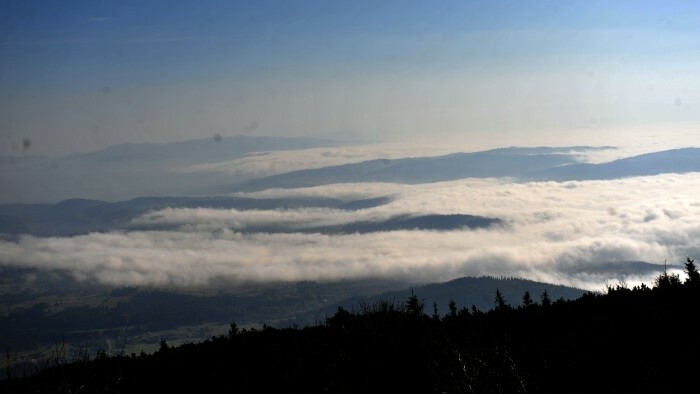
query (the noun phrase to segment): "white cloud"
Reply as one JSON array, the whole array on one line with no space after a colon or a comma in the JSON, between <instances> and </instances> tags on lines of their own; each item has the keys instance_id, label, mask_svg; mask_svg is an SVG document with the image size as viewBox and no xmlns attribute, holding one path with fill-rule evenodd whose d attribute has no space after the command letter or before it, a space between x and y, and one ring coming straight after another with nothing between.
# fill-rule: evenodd
<instances>
[{"instance_id":1,"label":"white cloud","mask_svg":"<svg viewBox=\"0 0 700 394\"><path fill-rule=\"evenodd\" d=\"M170 224L175 230L96 233L70 238L21 237L16 243L0 241L0 264L69 271L76 278L116 285L204 284L213 278L228 277L234 280L257 281L377 277L406 278L424 282L446 280L466 275L515 276L600 290L607 283L622 279L631 284L642 281L650 282L655 274L633 272L624 277L598 272L575 271L569 268L596 262L644 261L661 264L665 261L679 265L686 256L700 256L700 197L696 192L700 173L634 178L612 181L509 183L502 180L479 179L424 185L363 184L359 185L332 185L305 189L268 191L256 194L336 197L354 193L358 196L395 195L389 204L355 212L310 208L290 210L248 211L204 209L170 209L149 213L135 220L140 224ZM507 221L507 226L487 230L442 232L406 231L343 235L242 233L237 230L248 227L279 224L299 228L359 220L374 220L404 214L459 213L497 217Z\"/></svg>"},{"instance_id":2,"label":"white cloud","mask_svg":"<svg viewBox=\"0 0 700 394\"><path fill-rule=\"evenodd\" d=\"M263 228L274 226L284 229L300 229L334 225L357 221L377 221L389 219L394 214L388 209L372 209L352 211L324 208L312 208L273 210L245 210L201 208L167 208L162 210L151 212L133 219L132 223L143 226L161 226L176 227L186 231L210 231L225 228L233 230L244 230L252 228Z\"/></svg>"}]
</instances>

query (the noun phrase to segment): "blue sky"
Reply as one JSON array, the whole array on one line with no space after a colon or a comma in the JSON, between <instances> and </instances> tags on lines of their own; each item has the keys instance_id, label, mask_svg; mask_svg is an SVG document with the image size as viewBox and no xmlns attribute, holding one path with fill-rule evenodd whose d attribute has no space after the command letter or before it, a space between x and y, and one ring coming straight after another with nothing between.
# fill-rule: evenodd
<instances>
[{"instance_id":1,"label":"blue sky","mask_svg":"<svg viewBox=\"0 0 700 394\"><path fill-rule=\"evenodd\" d=\"M168 141L240 134L372 139L406 139L431 135L473 135L484 132L497 133L562 132L573 129L655 123L700 121L700 4L696 1L205 1L0 1L0 154L20 154L23 139L32 140L32 154L59 154L89 150L124 142Z\"/></svg>"}]
</instances>

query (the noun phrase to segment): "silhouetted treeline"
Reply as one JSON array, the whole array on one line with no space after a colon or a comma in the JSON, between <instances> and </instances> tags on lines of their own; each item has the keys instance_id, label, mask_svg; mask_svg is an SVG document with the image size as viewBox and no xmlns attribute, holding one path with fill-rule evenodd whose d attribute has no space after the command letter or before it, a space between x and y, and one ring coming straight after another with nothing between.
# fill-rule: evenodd
<instances>
[{"instance_id":1,"label":"silhouetted treeline","mask_svg":"<svg viewBox=\"0 0 700 394\"><path fill-rule=\"evenodd\" d=\"M279 328L289 326L305 326L321 322L334 314L338 305L352 311L359 303L374 303L380 300L402 301L411 293L403 282L383 280L359 280L332 283L302 282L271 285L241 293L181 293L165 290L142 290L135 288L116 288L107 293L104 288L88 288L81 292L78 283L73 291L88 296L93 295L91 302L65 305L60 299L71 299L71 293L62 293L55 304L39 303L22 308L36 297L37 293L19 294L18 302L21 306L0 317L0 350L14 353L53 345L57 339L70 345L98 347L108 338L126 341L152 331L171 330L178 327L191 326L212 322L223 324L234 320L244 325L268 323ZM414 287L415 291L430 304L436 301L443 314L451 298L460 304L475 305L481 309L489 309L492 305L491 295L497 287L510 299L528 289L540 292L547 288L554 297L576 298L583 294L583 290L512 278L470 277L456 279L448 282ZM402 290L386 291L375 296L358 296L346 298L350 295L377 292L395 288ZM3 296L5 300L13 298L11 294ZM20 271L14 277L28 273ZM44 278L49 288L52 282ZM0 275L8 271L0 269ZM46 290L44 297L52 292Z\"/></svg>"},{"instance_id":2,"label":"silhouetted treeline","mask_svg":"<svg viewBox=\"0 0 700 394\"><path fill-rule=\"evenodd\" d=\"M508 299L498 290L493 297L493 309L485 311L451 302L446 306L447 314L436 313L438 305L427 305L414 294L400 304L383 301L362 305L352 312L341 308L323 323L303 328L240 330L233 322L228 336L218 336L202 343L170 347L164 341L157 353L97 357L51 368L25 379L14 378L0 383L3 392L120 392L181 390L203 392L414 392L487 393L597 393L606 392L661 393L694 391L700 346L695 323L700 304L700 276L691 259L686 262L687 280L665 273L659 276L654 286L627 287L623 284L609 287L605 294L590 292L575 300L551 299L546 291L539 294L524 293L520 299Z\"/></svg>"}]
</instances>

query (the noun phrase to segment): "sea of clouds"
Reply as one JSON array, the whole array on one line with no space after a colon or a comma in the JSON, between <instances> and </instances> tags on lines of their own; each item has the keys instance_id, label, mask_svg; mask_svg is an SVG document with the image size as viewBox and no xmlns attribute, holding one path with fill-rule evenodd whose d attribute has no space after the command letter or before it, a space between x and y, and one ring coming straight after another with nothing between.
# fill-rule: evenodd
<instances>
[{"instance_id":1,"label":"sea of clouds","mask_svg":"<svg viewBox=\"0 0 700 394\"><path fill-rule=\"evenodd\" d=\"M300 197L326 197L352 199L390 196L388 204L357 211L317 208L242 211L227 209L190 208L157 210L132 219L133 230L110 231L70 237L47 237L21 236L15 241L0 241L0 265L65 271L76 279L114 286L203 285L215 279L250 282L376 278L398 278L418 282L443 281L464 276L512 276L597 290L621 280L630 285L644 282L650 284L662 269L665 261L679 266L687 257L700 257L700 217L700 172L682 175L672 174L604 181L514 183L501 179L473 179L421 185L405 185L381 183L339 184L292 190L277 189L239 195L261 198ZM381 221L396 215L468 214L502 219L504 224L476 230L436 231L413 230L333 235L293 231L357 221ZM643 261L660 265L658 272L635 271L629 261ZM281 226L291 230L284 233L246 231L267 226ZM596 263L609 263L616 271L585 269Z\"/></svg>"}]
</instances>

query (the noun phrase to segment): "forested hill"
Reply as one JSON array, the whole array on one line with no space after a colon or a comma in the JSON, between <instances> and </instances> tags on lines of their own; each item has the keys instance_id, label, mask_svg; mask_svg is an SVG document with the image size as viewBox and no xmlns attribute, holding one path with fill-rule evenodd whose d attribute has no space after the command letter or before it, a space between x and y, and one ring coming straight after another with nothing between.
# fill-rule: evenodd
<instances>
[{"instance_id":1,"label":"forested hill","mask_svg":"<svg viewBox=\"0 0 700 394\"><path fill-rule=\"evenodd\" d=\"M488 310L494 306L494 296L496 289L500 291L504 300L515 304L519 304L523 295L527 290L533 299L539 299L546 291L550 300L567 299L575 299L583 295L585 291L577 288L527 280L518 278L499 278L484 276L480 277L464 277L455 279L442 283L432 283L399 290L388 291L372 296L355 296L339 302L336 306L329 306L304 313L300 313L298 317L285 324L290 325L295 324L303 326L321 321L335 313L338 305L350 311L361 309L361 305L372 305L382 301L395 302L401 302L414 293L433 313L433 307L437 308L439 314L443 315L447 313L449 302L453 301L457 304L470 308L473 306L481 310Z\"/></svg>"},{"instance_id":2,"label":"forested hill","mask_svg":"<svg viewBox=\"0 0 700 394\"><path fill-rule=\"evenodd\" d=\"M157 353L86 359L48 369L30 378L13 378L0 383L2 392L161 392L173 390L191 392L404 392L498 393L685 392L694 385L700 341L693 328L700 301L700 275L689 259L686 265L688 278L684 283L675 275L661 274L653 287L611 287L605 294L587 293L574 300L552 300L544 294L540 297L523 296L519 303L508 304L499 291L494 295L494 309L483 311L450 302L445 315L434 315L414 293L401 303L378 302L353 312L341 308L322 324L303 328L239 330L233 322L228 336L214 337L202 343L171 347L163 341Z\"/></svg>"}]
</instances>

